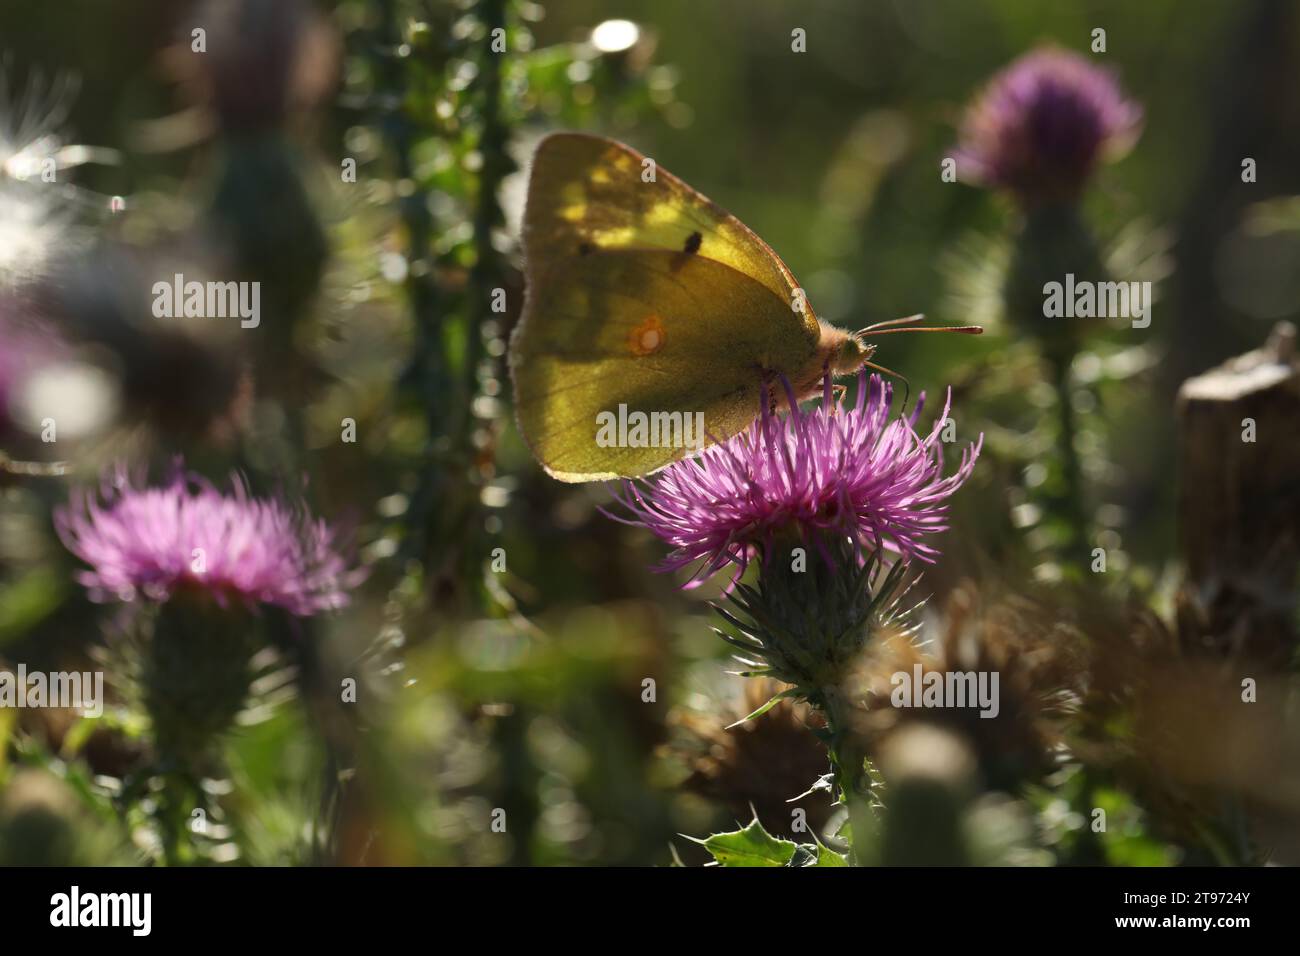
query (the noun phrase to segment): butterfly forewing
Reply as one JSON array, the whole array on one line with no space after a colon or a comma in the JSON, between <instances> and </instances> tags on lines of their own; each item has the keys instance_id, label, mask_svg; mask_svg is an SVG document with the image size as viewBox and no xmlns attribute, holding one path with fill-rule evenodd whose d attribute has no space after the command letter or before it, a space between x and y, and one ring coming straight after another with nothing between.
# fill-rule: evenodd
<instances>
[{"instance_id":1,"label":"butterfly forewing","mask_svg":"<svg viewBox=\"0 0 1300 956\"><path fill-rule=\"evenodd\" d=\"M753 278L788 304L793 302L798 284L784 264L768 245L740 221L660 166L647 166L648 158L615 140L575 133L559 133L548 136L538 147L532 164L524 224L524 245L530 281L564 259L598 249L651 248L682 252L718 261ZM804 308L802 320L815 326L813 310Z\"/></svg>"}]
</instances>

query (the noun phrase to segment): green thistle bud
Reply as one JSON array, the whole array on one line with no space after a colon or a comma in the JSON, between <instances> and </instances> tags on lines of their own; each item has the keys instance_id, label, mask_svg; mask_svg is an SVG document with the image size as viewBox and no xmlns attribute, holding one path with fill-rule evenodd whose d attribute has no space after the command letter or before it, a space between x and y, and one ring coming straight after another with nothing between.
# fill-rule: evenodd
<instances>
[{"instance_id":1,"label":"green thistle bud","mask_svg":"<svg viewBox=\"0 0 1300 956\"><path fill-rule=\"evenodd\" d=\"M733 627L735 634L716 632L744 652L737 658L756 669L746 673L769 676L795 686L800 696L821 704L824 689L843 686L870 640L884 631L908 630L911 611L902 609L906 563L885 564L878 551L863 552L850 538L811 533L809 540L793 536L778 537L764 550L757 587L739 583L726 597L738 614L718 605L718 613Z\"/></svg>"},{"instance_id":2,"label":"green thistle bud","mask_svg":"<svg viewBox=\"0 0 1300 956\"><path fill-rule=\"evenodd\" d=\"M152 737L162 764L195 768L207 759L221 735L230 729L247 702L254 676L253 655L258 648L261 622L253 612L239 606L221 607L207 597L180 595L164 604L143 609L138 621L132 673L137 693L149 717Z\"/></svg>"}]
</instances>

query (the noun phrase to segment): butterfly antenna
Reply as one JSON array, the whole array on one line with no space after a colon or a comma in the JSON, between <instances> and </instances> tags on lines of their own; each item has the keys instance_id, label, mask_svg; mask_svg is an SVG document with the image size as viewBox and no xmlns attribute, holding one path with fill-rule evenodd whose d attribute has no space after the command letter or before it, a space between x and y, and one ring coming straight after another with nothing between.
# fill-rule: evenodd
<instances>
[{"instance_id":1,"label":"butterfly antenna","mask_svg":"<svg viewBox=\"0 0 1300 956\"><path fill-rule=\"evenodd\" d=\"M908 316L884 321L871 324L858 332L857 334L862 335L867 334L877 329L894 326L902 325L912 323L924 319L924 313L918 313Z\"/></svg>"},{"instance_id":2,"label":"butterfly antenna","mask_svg":"<svg viewBox=\"0 0 1300 956\"><path fill-rule=\"evenodd\" d=\"M900 326L909 326L926 318L922 312L914 315L875 323L864 328L856 333L859 337L865 337L902 332L957 332L967 334L982 334L983 330L982 326L946 326L910 328L905 328Z\"/></svg>"}]
</instances>

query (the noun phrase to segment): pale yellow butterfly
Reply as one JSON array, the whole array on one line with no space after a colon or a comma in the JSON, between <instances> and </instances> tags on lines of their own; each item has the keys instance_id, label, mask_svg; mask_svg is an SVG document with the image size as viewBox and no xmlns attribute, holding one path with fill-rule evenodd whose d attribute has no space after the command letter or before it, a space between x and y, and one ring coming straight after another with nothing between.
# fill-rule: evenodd
<instances>
[{"instance_id":1,"label":"pale yellow butterfly","mask_svg":"<svg viewBox=\"0 0 1300 956\"><path fill-rule=\"evenodd\" d=\"M763 384L779 396L783 377L801 400L817 393L826 374L845 375L874 365L867 336L899 331L941 331L899 328L921 317L889 320L852 334L819 320L787 267L770 247L744 224L643 155L616 141L584 134L560 133L544 138L533 158L523 228L527 287L523 313L510 343L510 363L519 428L547 473L569 483L646 475L749 426L759 411ZM942 330L980 332L977 326Z\"/></svg>"}]
</instances>

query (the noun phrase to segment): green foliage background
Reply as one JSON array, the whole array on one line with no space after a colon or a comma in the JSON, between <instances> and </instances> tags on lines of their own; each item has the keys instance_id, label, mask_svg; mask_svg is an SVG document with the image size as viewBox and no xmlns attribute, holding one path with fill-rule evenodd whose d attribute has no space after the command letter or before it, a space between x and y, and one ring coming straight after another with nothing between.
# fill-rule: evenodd
<instances>
[{"instance_id":1,"label":"green foliage background","mask_svg":"<svg viewBox=\"0 0 1300 956\"><path fill-rule=\"evenodd\" d=\"M1174 394L1183 379L1261 343L1276 320L1296 317L1300 222L1284 199L1300 192L1300 18L1294 5L1257 0L1037 3L1026 0L556 2L347 0L318 5L338 35L341 77L323 102L288 131L292 169L330 251L317 283L296 239L269 243L261 268L307 288L284 351L259 356L259 405L235 443L218 448L129 420L67 454L75 468L66 479L5 480L0 546L0 659L51 669L90 661L107 616L71 583L74 563L50 532L50 510L122 450L155 463L178 451L215 477L239 466L264 491L304 473L318 513L351 519L369 576L352 607L307 629L283 693L230 735L210 808L216 827L195 838L187 861L220 863L657 864L706 861L706 849L678 835L740 830L714 842L729 854L772 845L744 826L751 802L771 832L788 837L788 820L770 817L816 778L785 784L801 745L781 738L764 752L759 729L739 728L731 745L690 728L727 725L745 712L721 643L709 634L709 597L647 570L663 555L660 544L599 515L606 488L561 486L542 475L513 429L502 352L522 292L516 231L530 146L551 128L580 128L626 140L739 216L783 255L822 316L850 328L919 311L944 322L985 322L984 337L891 337L879 357L933 399L951 384L960 441L987 435L986 456L956 502L943 562L925 579L938 604L965 577L1011 593L1071 579L1087 558L1057 552L1053 516L1033 496L1052 482L1050 404L1031 346L1001 312L998 281L1015 212L1003 198L939 178L965 104L997 68L1044 41L1086 52L1094 27L1107 30L1105 61L1146 109L1146 129L1133 153L1100 173L1085 210L1116 270L1159 281L1153 324L1145 333L1099 329L1079 364L1092 513L1112 560L1105 598L1170 613L1177 574ZM66 71L83 78L65 125L73 141L120 149L123 162L78 170L77 183L93 195L130 197L130 219L101 231L138 248L225 216L258 231L279 214L257 173L226 163L248 143L201 137L172 149L147 148L153 122L187 106L158 60L194 14L172 0L9 2L0 5L11 86ZM99 725L0 713L0 862L157 862L147 811L120 793L144 743L142 719L118 687L117 703ZM967 808L971 862L1249 862L1259 851L1191 824L1118 773L1090 780L1076 769L1035 785L985 792ZM629 54L602 56L585 44L593 25L618 16L641 24L642 44ZM704 760L731 767L753 790L739 799L690 784ZM1086 833L1086 809L1102 805L1116 823L1098 847ZM507 28L508 54L487 53L485 34L494 23ZM345 676L359 680L359 703L340 706L336 689ZM339 183L340 157L358 158L358 183ZM338 421L356 419L359 443L338 442ZM499 286L512 303L505 317L485 305ZM1258 183L1241 183L1242 158L1258 161ZM506 575L486 570L497 547L509 558ZM790 52L794 27L807 30L808 53ZM913 862L885 841L881 862ZM507 833L490 828L496 808L506 810Z\"/></svg>"}]
</instances>

